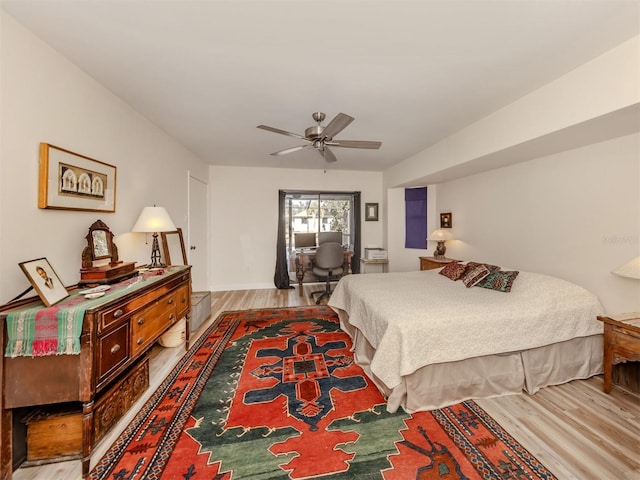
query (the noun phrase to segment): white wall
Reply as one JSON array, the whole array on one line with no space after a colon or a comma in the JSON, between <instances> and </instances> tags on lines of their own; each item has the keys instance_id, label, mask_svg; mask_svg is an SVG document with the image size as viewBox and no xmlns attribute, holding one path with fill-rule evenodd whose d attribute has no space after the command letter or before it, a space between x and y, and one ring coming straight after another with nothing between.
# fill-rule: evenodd
<instances>
[{"instance_id":1,"label":"white wall","mask_svg":"<svg viewBox=\"0 0 640 480\"><path fill-rule=\"evenodd\" d=\"M385 171L384 182L386 187L422 185L441 181L442 172L462 168L475 173L492 166L500 166L527 158L530 150L562 151L562 145L570 144L574 147L595 142L595 136L602 140L638 131L639 126L637 109L629 115L622 114L640 103L640 37L639 35L535 91L504 107ZM601 126L597 119L609 116L616 117L617 113L625 117L627 122L614 118L609 126ZM524 147L509 159L495 154L516 147ZM582 128L585 132L582 139L575 137ZM599 127L594 131L589 127L594 121ZM620 121L620 125L612 126L614 121ZM560 148L551 150L555 146Z\"/></svg>"},{"instance_id":2,"label":"white wall","mask_svg":"<svg viewBox=\"0 0 640 480\"><path fill-rule=\"evenodd\" d=\"M640 311L640 281L619 277L609 272L640 254L640 133L510 166L438 185L437 212L452 212L455 233L459 241L447 242L447 257L487 262L515 269L550 274L576 283L597 294L608 313Z\"/></svg>"},{"instance_id":3,"label":"white wall","mask_svg":"<svg viewBox=\"0 0 640 480\"><path fill-rule=\"evenodd\" d=\"M255 168L211 166L210 173L211 200L210 204L211 220L211 290L263 288L272 288L275 266L278 217L278 189L342 191L361 191L362 210L365 203L380 203L380 217L378 222L362 222L362 245L375 244L382 245L382 225L385 220L383 212L382 174L378 172L353 172L349 171Z\"/></svg>"},{"instance_id":4,"label":"white wall","mask_svg":"<svg viewBox=\"0 0 640 480\"><path fill-rule=\"evenodd\" d=\"M89 226L97 219L104 221L116 236L115 240L122 260L149 263L150 245L145 245L146 234L128 234L143 207L155 204L166 207L177 226L186 227L187 201L187 170L206 180L209 174L206 165L119 99L0 10L0 97L0 272L0 303L4 303L26 288L29 283L18 267L18 262L43 257L47 257L65 285L78 282L82 251ZM117 208L115 213L44 210L37 208L39 149L39 142L46 142L99 160L117 167Z\"/></svg>"}]
</instances>

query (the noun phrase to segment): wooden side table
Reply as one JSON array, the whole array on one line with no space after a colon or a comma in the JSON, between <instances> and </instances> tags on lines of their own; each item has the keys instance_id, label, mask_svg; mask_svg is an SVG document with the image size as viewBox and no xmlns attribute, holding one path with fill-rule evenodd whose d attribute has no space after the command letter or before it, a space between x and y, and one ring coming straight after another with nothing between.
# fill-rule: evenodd
<instances>
[{"instance_id":1,"label":"wooden side table","mask_svg":"<svg viewBox=\"0 0 640 480\"><path fill-rule=\"evenodd\" d=\"M388 259L366 259L362 258L360 259L361 265L361 273L366 273L366 266L369 265L381 265L382 273L385 273L389 262Z\"/></svg>"},{"instance_id":2,"label":"wooden side table","mask_svg":"<svg viewBox=\"0 0 640 480\"><path fill-rule=\"evenodd\" d=\"M447 258L425 257L419 257L420 261L420 270L429 270L443 267L447 264L453 262L458 262L458 260L451 259Z\"/></svg>"},{"instance_id":3,"label":"wooden side table","mask_svg":"<svg viewBox=\"0 0 640 480\"><path fill-rule=\"evenodd\" d=\"M604 357L603 361L604 377L603 392L610 393L612 385L612 375L613 365L630 361L640 361L640 312L607 316L598 316L597 319L604 322Z\"/></svg>"}]
</instances>

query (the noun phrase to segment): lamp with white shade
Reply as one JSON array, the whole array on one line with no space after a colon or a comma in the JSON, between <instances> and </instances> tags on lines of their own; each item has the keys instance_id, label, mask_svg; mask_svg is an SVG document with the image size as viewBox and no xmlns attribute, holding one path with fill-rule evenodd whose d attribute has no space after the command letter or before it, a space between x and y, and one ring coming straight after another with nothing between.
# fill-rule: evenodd
<instances>
[{"instance_id":1,"label":"lamp with white shade","mask_svg":"<svg viewBox=\"0 0 640 480\"><path fill-rule=\"evenodd\" d=\"M160 252L158 240L158 232L176 231L176 228L168 213L164 207L153 206L144 208L134 226L131 232L153 233L151 260L150 268L157 268L167 266L160 262Z\"/></svg>"},{"instance_id":2,"label":"lamp with white shade","mask_svg":"<svg viewBox=\"0 0 640 480\"><path fill-rule=\"evenodd\" d=\"M455 238L450 229L437 229L431 233L427 240L437 242L437 246L434 252L434 257L440 259L444 258L446 250L445 241L449 240L453 240Z\"/></svg>"},{"instance_id":3,"label":"lamp with white shade","mask_svg":"<svg viewBox=\"0 0 640 480\"><path fill-rule=\"evenodd\" d=\"M621 266L610 272L619 276L631 278L636 279L640 279L640 255Z\"/></svg>"}]
</instances>

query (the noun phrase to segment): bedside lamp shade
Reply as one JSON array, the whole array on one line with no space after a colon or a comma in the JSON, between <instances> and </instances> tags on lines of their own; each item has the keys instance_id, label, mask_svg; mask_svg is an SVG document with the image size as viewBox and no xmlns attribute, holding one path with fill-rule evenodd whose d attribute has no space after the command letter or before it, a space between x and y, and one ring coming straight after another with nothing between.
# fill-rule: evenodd
<instances>
[{"instance_id":1,"label":"bedside lamp shade","mask_svg":"<svg viewBox=\"0 0 640 480\"><path fill-rule=\"evenodd\" d=\"M620 276L625 277L636 279L640 279L640 255L625 264L612 271L612 273Z\"/></svg>"},{"instance_id":2,"label":"bedside lamp shade","mask_svg":"<svg viewBox=\"0 0 640 480\"><path fill-rule=\"evenodd\" d=\"M455 238L450 229L437 229L431 233L427 240L432 241L437 241L437 246L433 256L436 258L444 258L446 250L444 243L448 240L452 240Z\"/></svg>"},{"instance_id":3,"label":"bedside lamp shade","mask_svg":"<svg viewBox=\"0 0 640 480\"><path fill-rule=\"evenodd\" d=\"M151 260L150 268L165 267L160 262L160 253L158 241L158 232L176 231L175 225L164 207L154 207L145 207L138 218L132 230L134 232L153 233L153 238Z\"/></svg>"}]
</instances>

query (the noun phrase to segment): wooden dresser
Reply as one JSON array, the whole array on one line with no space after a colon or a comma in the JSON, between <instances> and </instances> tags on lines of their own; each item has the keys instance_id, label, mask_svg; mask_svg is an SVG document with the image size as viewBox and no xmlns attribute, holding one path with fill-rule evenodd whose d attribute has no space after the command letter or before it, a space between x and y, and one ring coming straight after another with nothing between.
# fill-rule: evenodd
<instances>
[{"instance_id":1,"label":"wooden dresser","mask_svg":"<svg viewBox=\"0 0 640 480\"><path fill-rule=\"evenodd\" d=\"M82 415L82 444L81 453L83 477L88 474L92 447L122 416L131 405L132 401L148 384L148 372L147 351L161 335L181 318L186 318L186 349L189 345L190 289L190 266L171 266L161 272L153 272L113 285L113 291L99 300L94 300L84 313L80 341L80 354L66 355L2 357L2 404L0 424L0 480L10 480L12 475L12 408L76 402ZM11 310L0 312L2 322L1 337L4 353L7 343L7 328L6 319ZM32 299L31 303L23 302L12 309L43 305Z\"/></svg>"}]
</instances>

